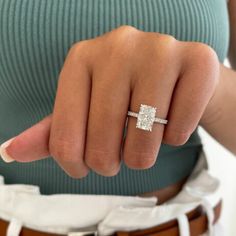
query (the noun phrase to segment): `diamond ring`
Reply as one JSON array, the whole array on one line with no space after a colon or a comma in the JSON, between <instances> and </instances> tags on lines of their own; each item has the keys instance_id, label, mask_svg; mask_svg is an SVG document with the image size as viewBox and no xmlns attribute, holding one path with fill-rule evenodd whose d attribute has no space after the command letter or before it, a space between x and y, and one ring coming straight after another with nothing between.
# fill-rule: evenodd
<instances>
[{"instance_id":1,"label":"diamond ring","mask_svg":"<svg viewBox=\"0 0 236 236\"><path fill-rule=\"evenodd\" d=\"M136 128L142 129L143 130L152 131L152 127L154 122L162 124L167 124L168 122L168 120L163 119L156 117L155 117L157 109L158 108L150 106L142 104L141 104L140 108L139 113L131 112L133 111L128 111L128 116L136 117L137 119Z\"/></svg>"}]
</instances>

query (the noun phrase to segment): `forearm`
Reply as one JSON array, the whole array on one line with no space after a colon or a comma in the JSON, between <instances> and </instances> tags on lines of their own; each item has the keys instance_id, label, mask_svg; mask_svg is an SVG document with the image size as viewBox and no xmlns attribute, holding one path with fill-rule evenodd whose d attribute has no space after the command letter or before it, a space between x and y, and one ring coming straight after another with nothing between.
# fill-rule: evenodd
<instances>
[{"instance_id":1,"label":"forearm","mask_svg":"<svg viewBox=\"0 0 236 236\"><path fill-rule=\"evenodd\" d=\"M216 89L215 93L213 97L209 103L200 122L200 125L219 142L229 150L236 155L236 71L228 68L221 64L220 67L220 75L219 82Z\"/></svg>"},{"instance_id":2,"label":"forearm","mask_svg":"<svg viewBox=\"0 0 236 236\"><path fill-rule=\"evenodd\" d=\"M235 25L236 21L236 1L234 0L230 0L228 6L229 15L230 25L230 40L228 54L228 58L230 62L232 68L236 70L236 35L236 29Z\"/></svg>"}]
</instances>

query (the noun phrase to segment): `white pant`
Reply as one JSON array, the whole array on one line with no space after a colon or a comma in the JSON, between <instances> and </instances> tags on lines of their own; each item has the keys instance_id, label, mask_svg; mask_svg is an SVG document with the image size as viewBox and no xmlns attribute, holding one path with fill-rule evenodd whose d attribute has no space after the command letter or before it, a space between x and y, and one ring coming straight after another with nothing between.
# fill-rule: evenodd
<instances>
[{"instance_id":1,"label":"white pant","mask_svg":"<svg viewBox=\"0 0 236 236\"><path fill-rule=\"evenodd\" d=\"M156 205L158 199L154 197L124 196L108 195L66 194L42 195L38 186L17 184L13 185L8 185L4 184L4 178L0 175L0 218L11 222L8 228L8 232L7 236L18 236L22 226L45 232L63 234L73 235L72 232L77 232L85 229L89 230L96 229L100 235L109 235L117 231L128 231L149 228L163 223L173 219L178 219L181 236L189 236L189 226L185 213L190 211L200 204L203 206L207 213L209 224L209 233L204 235L224 236L220 221L213 227L211 223L213 220L213 208L218 202L221 196L219 189L219 183L218 179L212 176L208 168L207 159L204 152L202 152L198 162L190 177L179 194L162 205Z\"/></svg>"}]
</instances>

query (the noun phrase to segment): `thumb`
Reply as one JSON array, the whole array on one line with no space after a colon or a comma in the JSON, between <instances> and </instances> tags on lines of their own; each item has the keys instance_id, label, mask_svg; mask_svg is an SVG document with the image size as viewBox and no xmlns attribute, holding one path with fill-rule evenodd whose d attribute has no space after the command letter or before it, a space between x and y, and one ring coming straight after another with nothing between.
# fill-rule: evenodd
<instances>
[{"instance_id":1,"label":"thumb","mask_svg":"<svg viewBox=\"0 0 236 236\"><path fill-rule=\"evenodd\" d=\"M3 143L0 147L0 154L2 158L5 162L10 162L14 161L23 162L29 162L38 160L46 158L50 155L48 147L50 131L52 115L51 113L50 115L46 117L38 123L27 129L18 135L10 139Z\"/></svg>"}]
</instances>

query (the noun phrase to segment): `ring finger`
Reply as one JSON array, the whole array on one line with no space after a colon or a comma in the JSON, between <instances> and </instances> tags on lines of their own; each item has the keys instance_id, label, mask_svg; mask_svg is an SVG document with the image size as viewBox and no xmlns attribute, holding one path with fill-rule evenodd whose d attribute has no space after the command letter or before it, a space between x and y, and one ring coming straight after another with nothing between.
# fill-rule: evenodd
<instances>
[{"instance_id":1,"label":"ring finger","mask_svg":"<svg viewBox=\"0 0 236 236\"><path fill-rule=\"evenodd\" d=\"M158 108L155 116L164 119L167 117L168 112L171 100L171 95L174 89L175 82L173 81L177 80L178 74L178 70L172 70L165 68L149 66L146 70L142 71L146 73L139 73L138 75L139 77L136 82L132 93L130 107L130 111L138 113L141 105L142 104ZM127 131L127 135L124 144L122 157L125 163L129 168L138 169L143 169L150 168L155 163L159 149L162 140L164 129L164 125L162 124L154 123L151 132L137 128L136 127L137 118L129 117L128 122Z\"/></svg>"}]
</instances>

